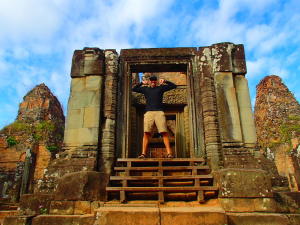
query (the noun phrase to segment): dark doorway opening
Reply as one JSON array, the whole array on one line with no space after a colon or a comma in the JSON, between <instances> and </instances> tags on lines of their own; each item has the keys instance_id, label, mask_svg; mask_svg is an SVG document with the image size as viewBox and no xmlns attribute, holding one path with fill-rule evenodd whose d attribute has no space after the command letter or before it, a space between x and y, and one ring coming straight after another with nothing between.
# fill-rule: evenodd
<instances>
[{"instance_id":1,"label":"dark doorway opening","mask_svg":"<svg viewBox=\"0 0 300 225\"><path fill-rule=\"evenodd\" d=\"M171 145L174 155L181 158L190 157L190 138L189 119L187 99L187 77L186 72L140 72L138 73L132 73L132 83L136 83L140 82L144 79L148 79L150 76L154 75L161 79L169 80L177 85L177 89L165 93L163 102L164 102L165 107L164 111L167 119L167 126ZM141 153L143 133L143 120L145 104L145 100L143 94L132 93L131 118L131 147L129 157L136 157ZM154 126L148 148L148 157L155 158L163 158L167 156L162 137L158 132L156 127Z\"/></svg>"}]
</instances>

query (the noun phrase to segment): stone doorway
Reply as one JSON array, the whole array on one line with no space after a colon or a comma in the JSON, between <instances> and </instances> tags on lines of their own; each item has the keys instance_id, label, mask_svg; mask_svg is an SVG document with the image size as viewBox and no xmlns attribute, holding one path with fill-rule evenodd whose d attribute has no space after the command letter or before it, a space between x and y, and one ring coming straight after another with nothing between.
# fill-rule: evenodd
<instances>
[{"instance_id":1,"label":"stone doorway","mask_svg":"<svg viewBox=\"0 0 300 225\"><path fill-rule=\"evenodd\" d=\"M165 113L167 121L167 126L170 139L170 143L175 157L185 158L190 156L189 150L190 148L190 140L189 120L187 100L187 82L186 73L182 72L163 72L151 73L132 73L132 83L136 83L153 75L157 76L160 79L169 80L177 85L177 89L165 93L163 100L165 107ZM140 154L142 146L143 130L143 123L145 100L143 95L133 92L132 95L131 124L131 133L133 134L131 140L131 149L129 157L135 158ZM156 127L154 126L148 149L148 157L153 158L163 158L167 156L162 137L158 132Z\"/></svg>"},{"instance_id":2,"label":"stone doorway","mask_svg":"<svg viewBox=\"0 0 300 225\"><path fill-rule=\"evenodd\" d=\"M186 127L185 133L181 132L186 140L182 141L186 147L179 151L177 138L175 137L177 157L205 157L204 130L202 112L202 108L199 95L200 85L197 68L194 61L196 59L194 49L178 48L180 49L167 49L164 53L159 49L130 49L122 50L120 56L118 105L119 109L117 123L117 137L116 156L119 158L125 158L136 157L140 151L141 143L137 143L142 140L143 132L136 132L143 129L138 125L142 123L139 118L142 118L142 111L143 105L140 98L135 99L132 93L132 85L134 80L139 79L140 73L151 73L169 75L163 78L167 80L176 79L179 77L184 77L184 85L178 85L182 87L165 93L167 107L172 111L175 106L175 113L176 123L180 122L178 128L183 125ZM170 73L176 73L176 75L170 75ZM176 95L172 91L178 92Z\"/></svg>"}]
</instances>

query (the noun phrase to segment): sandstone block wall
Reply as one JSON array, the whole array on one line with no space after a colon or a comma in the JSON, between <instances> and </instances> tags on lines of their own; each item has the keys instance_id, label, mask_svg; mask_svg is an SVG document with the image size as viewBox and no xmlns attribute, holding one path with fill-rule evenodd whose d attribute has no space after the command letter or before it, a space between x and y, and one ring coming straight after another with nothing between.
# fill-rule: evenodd
<instances>
[{"instance_id":1,"label":"sandstone block wall","mask_svg":"<svg viewBox=\"0 0 300 225\"><path fill-rule=\"evenodd\" d=\"M104 74L104 54L102 50L98 49L85 48L83 51L75 51L72 64L71 77L72 77L70 95L68 103L68 109L64 140L65 150L73 151L83 146L89 146L93 149L97 149L99 141L100 114L102 105Z\"/></svg>"},{"instance_id":2,"label":"sandstone block wall","mask_svg":"<svg viewBox=\"0 0 300 225\"><path fill-rule=\"evenodd\" d=\"M235 45L231 43L221 43L206 47L201 47L199 53L199 62L200 80L201 104L203 115L203 125L207 158L215 165L237 168L258 168L257 164L253 159L253 155L257 141L256 138L256 132L247 83L245 76L247 72L243 45ZM246 159L241 161L240 159Z\"/></svg>"}]
</instances>

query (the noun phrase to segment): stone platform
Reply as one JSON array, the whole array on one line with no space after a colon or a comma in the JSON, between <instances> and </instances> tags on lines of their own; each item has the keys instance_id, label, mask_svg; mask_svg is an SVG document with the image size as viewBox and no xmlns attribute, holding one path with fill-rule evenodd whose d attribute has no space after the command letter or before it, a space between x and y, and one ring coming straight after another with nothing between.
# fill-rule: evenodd
<instances>
[{"instance_id":1,"label":"stone platform","mask_svg":"<svg viewBox=\"0 0 300 225\"><path fill-rule=\"evenodd\" d=\"M16 210L1 210L0 213L0 225L2 225L5 218L6 217L15 215L19 212Z\"/></svg>"},{"instance_id":2,"label":"stone platform","mask_svg":"<svg viewBox=\"0 0 300 225\"><path fill-rule=\"evenodd\" d=\"M194 225L198 224L215 225L220 225L227 224L227 218L225 212L215 199L209 201L205 204L200 205L197 201L193 202L170 202L163 204L158 204L153 201L153 203L147 202L147 204L138 202L125 204L120 204L111 202L106 204L98 209L95 210L96 218L95 225L115 225L119 224L126 225L174 225Z\"/></svg>"},{"instance_id":3,"label":"stone platform","mask_svg":"<svg viewBox=\"0 0 300 225\"><path fill-rule=\"evenodd\" d=\"M300 225L300 214L284 213L246 212L242 212L230 213L225 211L221 205L218 199L212 199L203 204L199 204L197 201L193 202L170 202L163 204L149 203L136 202L134 203L128 202L128 204L120 204L112 202L107 203L103 206L95 210L95 225L120 225L118 224L127 225Z\"/></svg>"},{"instance_id":4,"label":"stone platform","mask_svg":"<svg viewBox=\"0 0 300 225\"><path fill-rule=\"evenodd\" d=\"M197 201L185 202L171 201L160 204L156 201L129 201L125 204L115 201L93 203L94 207L90 213L74 214L58 214L54 214L50 211L49 215L23 216L11 215L5 218L1 225L50 225L54 224L59 225L143 225L300 225L300 214L292 213L257 212L247 212L242 210L237 212L229 212L223 208L220 199L211 199L201 204Z\"/></svg>"}]
</instances>

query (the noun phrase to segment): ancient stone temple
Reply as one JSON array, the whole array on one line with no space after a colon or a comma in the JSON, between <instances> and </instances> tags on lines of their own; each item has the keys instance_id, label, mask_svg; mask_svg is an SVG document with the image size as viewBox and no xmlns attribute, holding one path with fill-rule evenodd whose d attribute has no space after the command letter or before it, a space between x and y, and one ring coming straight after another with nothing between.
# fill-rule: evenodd
<instances>
[{"instance_id":1,"label":"ancient stone temple","mask_svg":"<svg viewBox=\"0 0 300 225\"><path fill-rule=\"evenodd\" d=\"M158 225L177 224L228 224L232 225L253 224L288 224L295 225L300 223L299 204L297 200L297 193L291 197L283 193L279 194L274 191L269 173L262 166L262 156L257 145L256 130L251 105L247 80L245 76L247 72L243 45L236 45L232 43L220 43L205 47L136 49L122 49L119 54L114 49L85 48L74 52L71 70L71 88L65 125L64 144L62 148L48 166L41 181L37 184L33 192L21 196L20 203L21 213L15 216L5 217L4 225L19 224L68 224L109 225L122 224L127 225L144 224ZM158 131L154 130L150 139L149 152L146 159L137 159L141 151L145 102L143 95L132 92L132 85L153 75L177 83L177 88L165 93L164 98L165 110L169 135L175 158L171 159L165 157L164 145Z\"/></svg>"}]
</instances>

